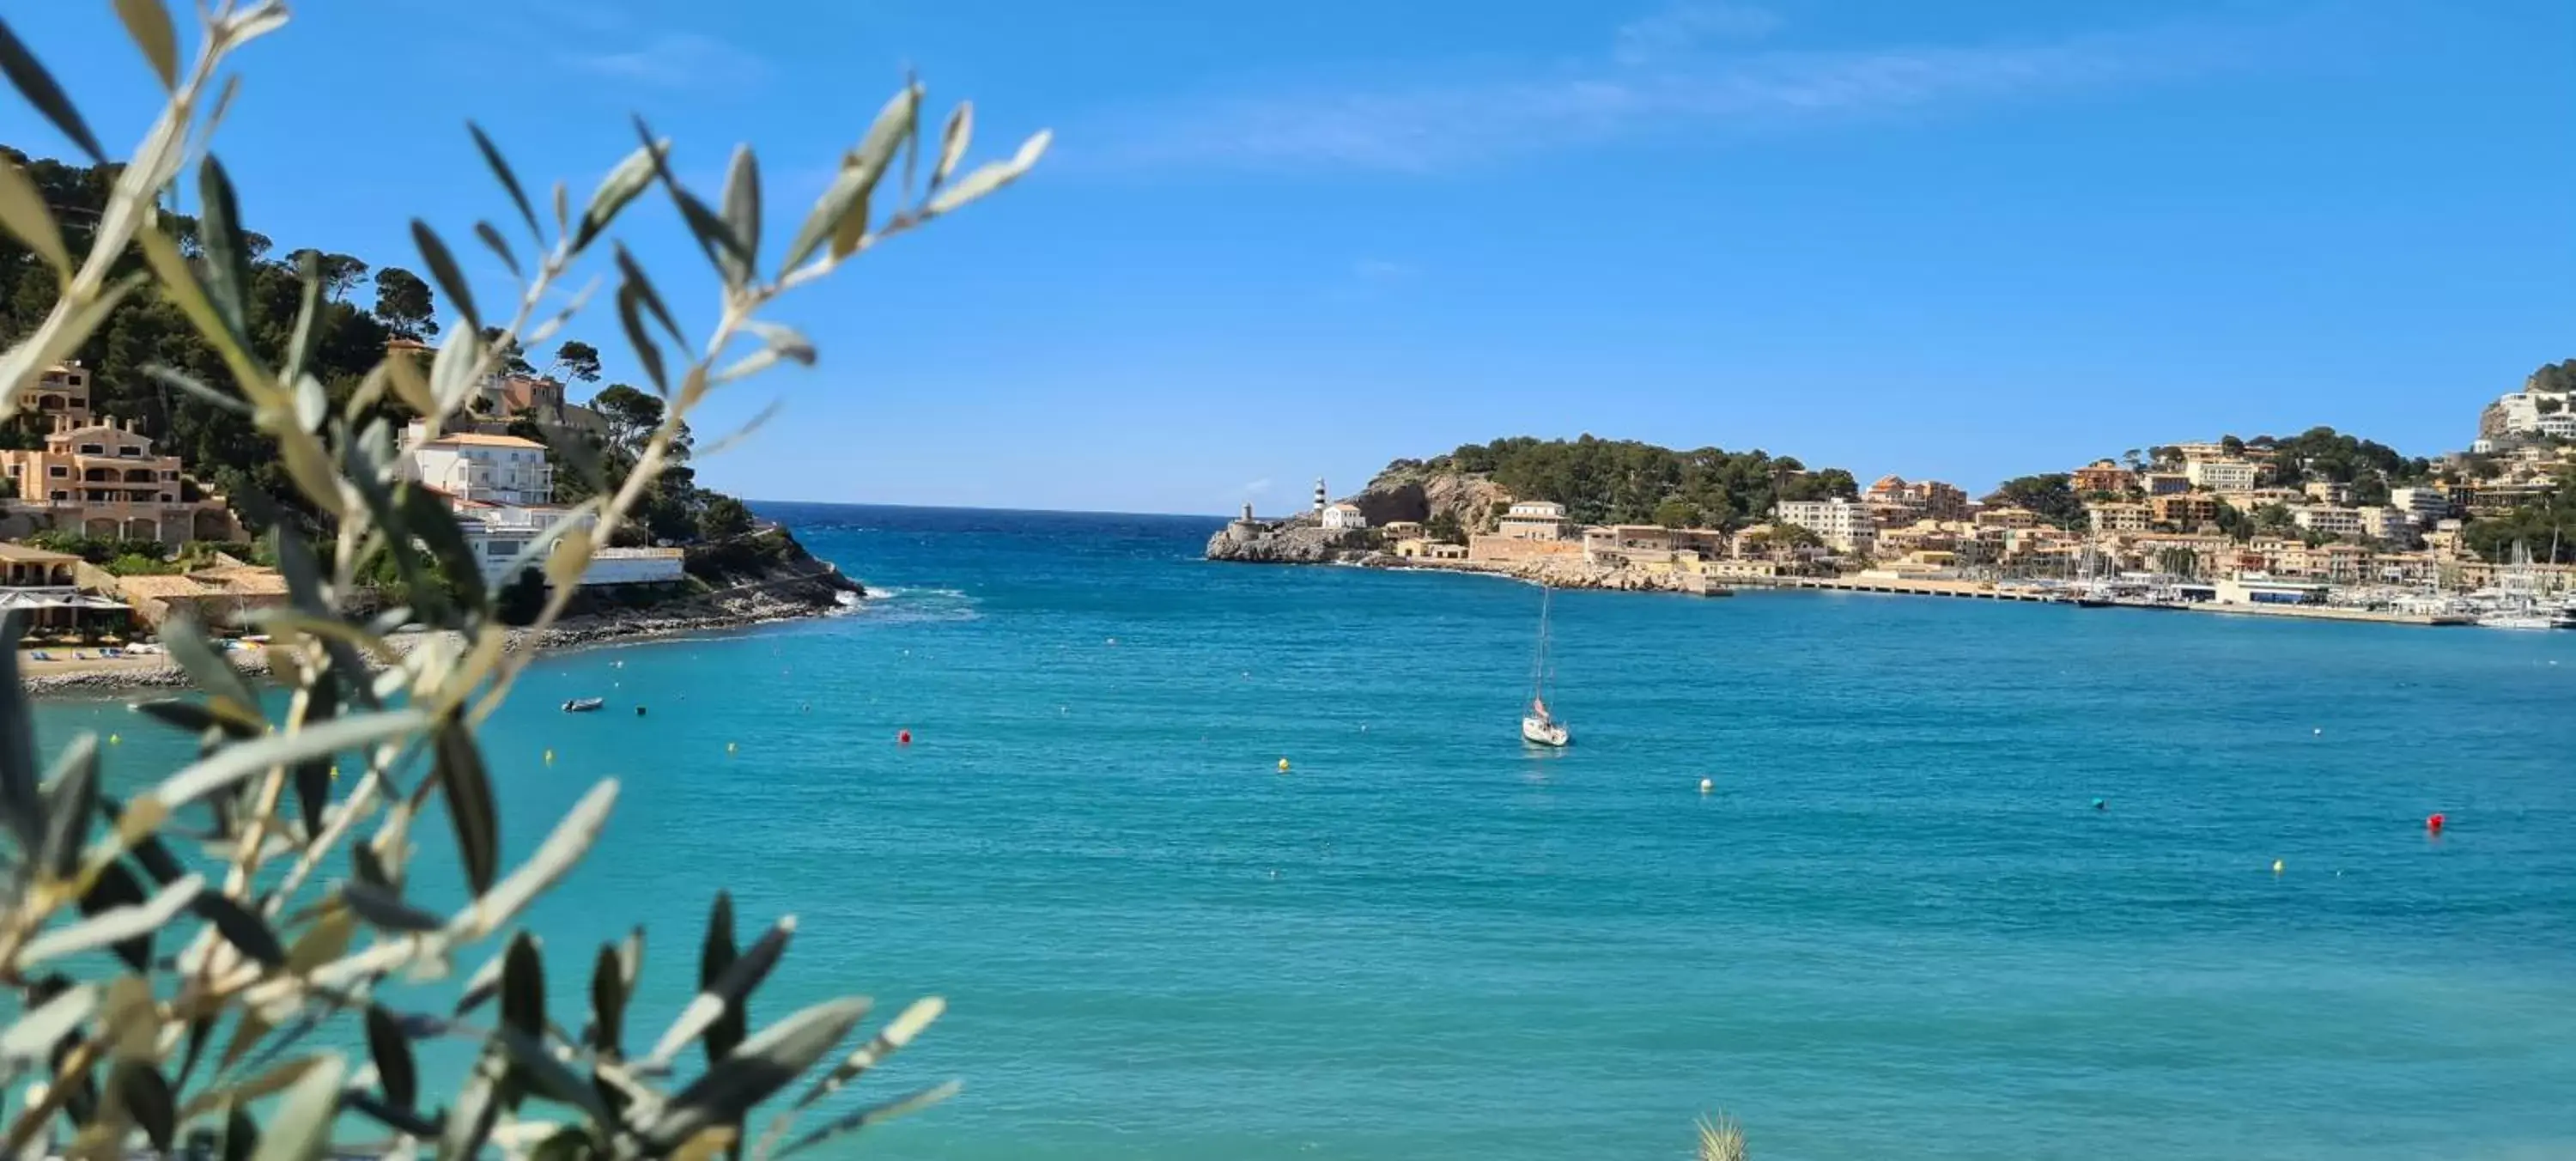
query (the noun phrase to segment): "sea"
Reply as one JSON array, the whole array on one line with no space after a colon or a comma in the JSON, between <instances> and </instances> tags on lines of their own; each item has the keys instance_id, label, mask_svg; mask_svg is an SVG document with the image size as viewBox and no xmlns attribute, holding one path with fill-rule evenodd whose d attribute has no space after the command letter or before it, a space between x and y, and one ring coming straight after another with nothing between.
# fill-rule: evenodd
<instances>
[{"instance_id":1,"label":"sea","mask_svg":"<svg viewBox=\"0 0 2576 1161\"><path fill-rule=\"evenodd\" d=\"M646 980L627 1037L649 1041L695 988L701 927L717 887L730 888L746 939L784 915L797 923L785 962L753 1001L754 1026L828 996L945 997L949 1014L852 1094L858 1104L958 1077L955 1100L828 1148L824 1155L940 1159L1481 1161L1688 1157L1699 1116L1735 1117L1755 1159L2576 1159L2576 635L2314 623L1888 596L1750 592L1728 599L1568 591L1553 598L1550 702L1576 736L1562 752L1525 748L1515 724L1530 691L1542 593L1495 577L1203 562L1214 519L772 504L758 507L875 592L862 610L818 621L548 656L483 731L515 859L596 779L625 788L603 847L535 910L564 1021L578 1024L596 944L647 925ZM110 779L129 786L186 757L187 742L102 699L47 702L38 723L49 747L84 729L112 735ZM451 836L422 825L423 895L456 903ZM597 695L606 712L569 716L562 700Z\"/></svg>"}]
</instances>

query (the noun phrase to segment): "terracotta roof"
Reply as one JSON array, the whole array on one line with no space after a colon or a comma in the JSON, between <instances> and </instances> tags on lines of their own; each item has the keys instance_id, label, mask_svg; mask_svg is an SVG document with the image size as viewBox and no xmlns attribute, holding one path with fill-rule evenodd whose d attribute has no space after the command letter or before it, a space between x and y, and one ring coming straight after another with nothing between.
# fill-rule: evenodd
<instances>
[{"instance_id":1,"label":"terracotta roof","mask_svg":"<svg viewBox=\"0 0 2576 1161\"><path fill-rule=\"evenodd\" d=\"M434 446L440 444L463 444L467 445L540 449L544 446L538 442L515 436L486 434L469 432L444 433L439 439L424 442L423 446Z\"/></svg>"},{"instance_id":2,"label":"terracotta roof","mask_svg":"<svg viewBox=\"0 0 2576 1161\"><path fill-rule=\"evenodd\" d=\"M132 599L164 598L207 595L218 591L184 575L137 575L117 578L117 587L122 594Z\"/></svg>"},{"instance_id":3,"label":"terracotta roof","mask_svg":"<svg viewBox=\"0 0 2576 1161\"><path fill-rule=\"evenodd\" d=\"M0 562L63 564L80 562L81 558L77 555L53 551L14 542L0 542Z\"/></svg>"}]
</instances>

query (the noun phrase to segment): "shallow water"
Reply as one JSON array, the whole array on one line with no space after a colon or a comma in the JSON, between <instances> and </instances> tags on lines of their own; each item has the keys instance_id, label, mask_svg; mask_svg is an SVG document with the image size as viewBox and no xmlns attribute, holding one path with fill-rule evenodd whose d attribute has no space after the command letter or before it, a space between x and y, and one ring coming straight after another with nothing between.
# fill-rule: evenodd
<instances>
[{"instance_id":1,"label":"shallow water","mask_svg":"<svg viewBox=\"0 0 2576 1161\"><path fill-rule=\"evenodd\" d=\"M544 661L485 733L517 852L598 776L628 784L606 848L542 907L561 1006L580 1005L590 943L650 919L645 1035L694 985L696 933L714 882L735 886L746 928L793 911L801 928L755 1019L840 991L950 997L952 1013L870 1087L879 1097L955 1075L968 1083L958 1101L875 1136L869 1155L933 1158L1666 1158L1686 1154L1694 1115L1734 1113L1761 1158L2576 1158L2576 636L2262 621L1885 597L1766 593L1722 600L1572 592L1556 599L1556 706L1578 732L1571 750L1536 754L1517 742L1539 594L1487 577L1216 565L1195 559L1211 521L773 505L818 552L891 595L861 614L737 636L590 651ZM120 729L111 766L130 779L179 747L105 702L49 706L42 727ZM609 712L571 717L552 707L591 693Z\"/></svg>"}]
</instances>

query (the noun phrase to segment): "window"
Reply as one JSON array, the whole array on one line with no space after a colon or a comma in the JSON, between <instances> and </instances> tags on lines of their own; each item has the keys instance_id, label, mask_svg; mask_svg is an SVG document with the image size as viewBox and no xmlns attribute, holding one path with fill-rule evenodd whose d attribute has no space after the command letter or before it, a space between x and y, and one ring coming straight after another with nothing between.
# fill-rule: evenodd
<instances>
[{"instance_id":1,"label":"window","mask_svg":"<svg viewBox=\"0 0 2576 1161\"><path fill-rule=\"evenodd\" d=\"M80 445L78 449L79 454L88 455L101 455L106 453L103 445L94 443Z\"/></svg>"},{"instance_id":2,"label":"window","mask_svg":"<svg viewBox=\"0 0 2576 1161\"><path fill-rule=\"evenodd\" d=\"M132 446L120 446L117 453L121 457L134 458L141 456L141 448Z\"/></svg>"},{"instance_id":3,"label":"window","mask_svg":"<svg viewBox=\"0 0 2576 1161\"><path fill-rule=\"evenodd\" d=\"M57 501L65 501L71 498L67 491L57 489L51 492L50 499Z\"/></svg>"},{"instance_id":4,"label":"window","mask_svg":"<svg viewBox=\"0 0 2576 1161\"><path fill-rule=\"evenodd\" d=\"M495 541L487 542L487 555L498 558L505 558L515 554L521 546L515 542Z\"/></svg>"},{"instance_id":5,"label":"window","mask_svg":"<svg viewBox=\"0 0 2576 1161\"><path fill-rule=\"evenodd\" d=\"M162 493L159 497L160 502L164 504L175 503L175 496L170 493Z\"/></svg>"},{"instance_id":6,"label":"window","mask_svg":"<svg viewBox=\"0 0 2576 1161\"><path fill-rule=\"evenodd\" d=\"M161 472L161 479L166 480L177 480L180 474L177 470L165 470Z\"/></svg>"},{"instance_id":7,"label":"window","mask_svg":"<svg viewBox=\"0 0 2576 1161\"><path fill-rule=\"evenodd\" d=\"M68 466L61 465L51 465L48 470L49 477L56 478L66 478L69 474Z\"/></svg>"}]
</instances>

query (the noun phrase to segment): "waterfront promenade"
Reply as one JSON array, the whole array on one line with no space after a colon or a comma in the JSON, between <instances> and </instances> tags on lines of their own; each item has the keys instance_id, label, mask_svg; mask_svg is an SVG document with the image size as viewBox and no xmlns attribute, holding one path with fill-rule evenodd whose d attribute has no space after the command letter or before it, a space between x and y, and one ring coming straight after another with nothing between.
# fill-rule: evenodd
<instances>
[{"instance_id":1,"label":"waterfront promenade","mask_svg":"<svg viewBox=\"0 0 2576 1161\"><path fill-rule=\"evenodd\" d=\"M1728 582L1738 587L1759 587L2049 603L2059 600L2057 595L2038 588L2001 586L1988 582L1966 580L1850 577L1779 576L1766 578L1740 578ZM2313 620L2360 622L2434 627L2472 624L2468 617L2453 615L2422 614L2322 605L2244 604L2209 602L2167 603L2111 601L2108 607Z\"/></svg>"}]
</instances>

